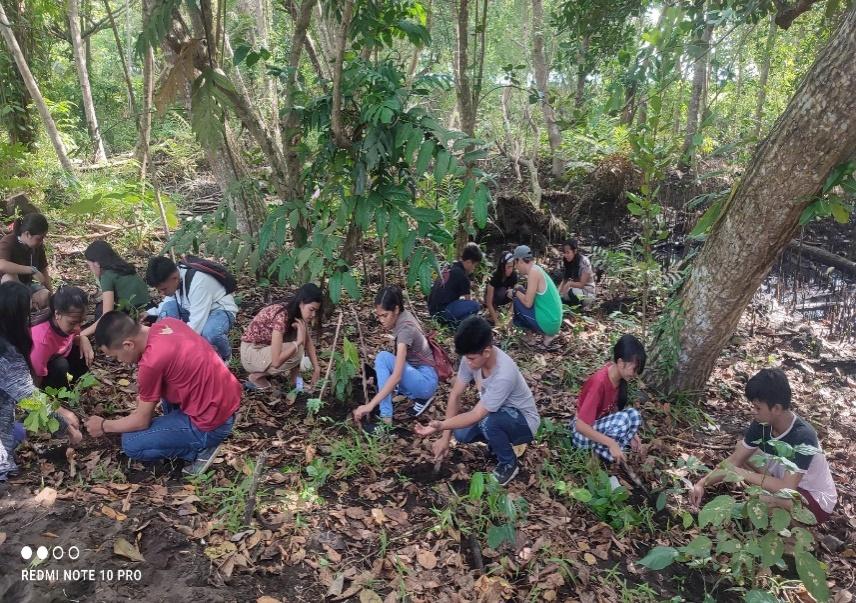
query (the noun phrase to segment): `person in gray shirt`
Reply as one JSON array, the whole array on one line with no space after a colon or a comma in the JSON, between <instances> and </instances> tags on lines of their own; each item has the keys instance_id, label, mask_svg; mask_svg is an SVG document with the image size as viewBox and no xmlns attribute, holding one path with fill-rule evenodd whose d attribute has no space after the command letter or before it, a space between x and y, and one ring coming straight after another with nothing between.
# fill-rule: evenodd
<instances>
[{"instance_id":1,"label":"person in gray shirt","mask_svg":"<svg viewBox=\"0 0 856 603\"><path fill-rule=\"evenodd\" d=\"M452 434L459 443L486 442L499 463L492 474L502 486L518 475L519 467L513 447L533 440L540 423L540 417L531 391L514 360L493 344L493 333L490 325L483 317L473 316L462 322L454 338L456 351L462 358L457 376L450 393L444 421L433 420L427 426L417 425L414 431L423 437L442 432L441 436L433 445L435 460L440 461L447 455ZM460 412L459 401L469 384L474 381L479 395L479 402L468 412Z\"/></svg>"}]
</instances>

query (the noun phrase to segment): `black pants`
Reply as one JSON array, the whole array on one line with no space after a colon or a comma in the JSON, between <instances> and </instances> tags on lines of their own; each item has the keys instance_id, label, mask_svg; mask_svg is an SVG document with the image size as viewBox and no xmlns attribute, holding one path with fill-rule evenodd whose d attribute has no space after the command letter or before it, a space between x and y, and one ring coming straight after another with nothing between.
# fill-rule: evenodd
<instances>
[{"instance_id":1,"label":"black pants","mask_svg":"<svg viewBox=\"0 0 856 603\"><path fill-rule=\"evenodd\" d=\"M70 389L78 379L89 370L86 364L85 359L81 358L80 348L76 345L73 345L68 356L55 356L48 362L47 367L48 372L42 383L43 387L52 387L57 389L65 387ZM71 376L71 382L67 381L69 373Z\"/></svg>"},{"instance_id":2,"label":"black pants","mask_svg":"<svg viewBox=\"0 0 856 603\"><path fill-rule=\"evenodd\" d=\"M574 307L582 305L582 301L573 293L572 289L569 289L565 295L561 297L562 302L566 305Z\"/></svg>"},{"instance_id":3,"label":"black pants","mask_svg":"<svg viewBox=\"0 0 856 603\"><path fill-rule=\"evenodd\" d=\"M512 303L511 301L507 296L509 289L506 287L495 287L493 295L493 304L494 308L498 308L501 306Z\"/></svg>"}]
</instances>

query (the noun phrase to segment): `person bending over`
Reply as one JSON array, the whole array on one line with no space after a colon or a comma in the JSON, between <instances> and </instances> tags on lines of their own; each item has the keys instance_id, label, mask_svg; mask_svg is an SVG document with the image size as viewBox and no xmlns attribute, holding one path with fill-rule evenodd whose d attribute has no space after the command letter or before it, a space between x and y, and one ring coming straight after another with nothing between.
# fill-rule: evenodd
<instances>
[{"instance_id":1,"label":"person bending over","mask_svg":"<svg viewBox=\"0 0 856 603\"><path fill-rule=\"evenodd\" d=\"M498 308L511 303L514 289L518 281L518 276L516 272L512 252L501 252L497 266L486 287L485 300L488 321L494 324L498 321Z\"/></svg>"},{"instance_id":2,"label":"person bending over","mask_svg":"<svg viewBox=\"0 0 856 603\"><path fill-rule=\"evenodd\" d=\"M169 317L182 320L209 342L225 362L231 357L231 346L228 336L228 332L234 324L238 309L233 297L218 280L209 274L189 267L180 262L177 266L169 257L157 256L150 259L147 267L146 282L157 290L165 298L155 311L159 320Z\"/></svg>"},{"instance_id":3,"label":"person bending over","mask_svg":"<svg viewBox=\"0 0 856 603\"><path fill-rule=\"evenodd\" d=\"M428 308L430 316L451 326L455 326L466 317L478 313L480 309L480 305L478 301L470 299L472 285L470 277L484 257L477 244L469 243L465 247L460 259L443 272L433 285L428 298Z\"/></svg>"},{"instance_id":4,"label":"person bending over","mask_svg":"<svg viewBox=\"0 0 856 603\"><path fill-rule=\"evenodd\" d=\"M48 265L44 245L44 241L49 227L47 219L40 213L31 213L15 220L12 231L0 239L0 282L19 281L30 288L33 309L40 310L48 306L51 289L51 281L48 271Z\"/></svg>"},{"instance_id":5,"label":"person bending over","mask_svg":"<svg viewBox=\"0 0 856 603\"><path fill-rule=\"evenodd\" d=\"M492 474L502 486L508 483L519 473L519 465L513 446L532 442L540 424L540 416L531 391L514 360L493 344L493 332L489 323L481 317L469 317L459 327L454 338L456 351L462 358L449 396L445 420L433 420L426 426L417 425L415 429L420 436L429 436L438 432L443 432L432 448L437 462L447 455L452 434L459 443L486 442L498 463ZM470 411L462 412L460 408L461 397L473 381L480 399Z\"/></svg>"},{"instance_id":6,"label":"person bending over","mask_svg":"<svg viewBox=\"0 0 856 603\"><path fill-rule=\"evenodd\" d=\"M33 344L30 360L37 385L41 388L50 387L58 389L71 387L82 376L87 373L94 358L94 351L88 339L82 335L80 328L85 319L88 297L84 291L76 287L63 286L50 298L50 315L47 320L32 327L31 331Z\"/></svg>"},{"instance_id":7,"label":"person bending over","mask_svg":"<svg viewBox=\"0 0 856 603\"><path fill-rule=\"evenodd\" d=\"M766 368L749 379L745 387L745 395L754 408L754 419L733 452L722 464L728 467L715 470L696 482L690 493L690 504L696 508L700 506L706 488L722 481L729 472L736 473L745 483L760 486L772 495L786 489L798 492L801 502L811 510L820 525L828 520L837 502L837 492L826 457L821 449L815 429L791 410L792 391L783 370ZM776 496L765 496L766 502L773 506L789 509L793 508L793 499ZM785 465L778 456L777 443L787 444L787 449L794 453L787 459L791 464ZM762 467L751 464L752 456L760 452L763 458Z\"/></svg>"},{"instance_id":8,"label":"person bending over","mask_svg":"<svg viewBox=\"0 0 856 603\"><path fill-rule=\"evenodd\" d=\"M512 296L514 307L514 324L523 329L538 334L543 334L543 344L549 346L560 331L563 311L560 296L554 283L543 268L535 263L531 249L524 244L516 248L513 255L518 271L527 278L527 288L518 287L513 290Z\"/></svg>"},{"instance_id":9,"label":"person bending over","mask_svg":"<svg viewBox=\"0 0 856 603\"><path fill-rule=\"evenodd\" d=\"M214 459L221 443L231 432L240 403L242 390L240 383L205 340L182 321L172 318L164 318L150 327L141 325L122 312L112 311L103 315L95 331L96 344L106 355L126 364L137 365L137 406L131 414L115 420L93 415L85 423L90 436L98 437L111 433L121 434L122 450L129 458L142 461L154 461L162 459L182 459L191 463L183 470L190 475L205 472ZM158 404L162 410L162 416L155 416Z\"/></svg>"}]
</instances>

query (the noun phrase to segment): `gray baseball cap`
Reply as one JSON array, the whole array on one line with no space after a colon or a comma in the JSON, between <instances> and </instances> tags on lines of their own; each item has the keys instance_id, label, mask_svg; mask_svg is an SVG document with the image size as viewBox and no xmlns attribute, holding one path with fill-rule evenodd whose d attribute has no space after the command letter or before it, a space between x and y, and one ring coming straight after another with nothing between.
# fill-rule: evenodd
<instances>
[{"instance_id":1,"label":"gray baseball cap","mask_svg":"<svg viewBox=\"0 0 856 603\"><path fill-rule=\"evenodd\" d=\"M516 260L528 260L533 258L533 254L529 246L524 245L520 245L515 248L512 258Z\"/></svg>"}]
</instances>

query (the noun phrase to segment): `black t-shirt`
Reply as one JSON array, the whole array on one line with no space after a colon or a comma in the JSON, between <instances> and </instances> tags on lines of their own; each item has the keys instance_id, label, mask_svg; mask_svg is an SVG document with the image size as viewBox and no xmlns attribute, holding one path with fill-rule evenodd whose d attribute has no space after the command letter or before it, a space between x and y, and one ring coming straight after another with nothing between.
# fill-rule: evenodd
<instances>
[{"instance_id":1,"label":"black t-shirt","mask_svg":"<svg viewBox=\"0 0 856 603\"><path fill-rule=\"evenodd\" d=\"M518 282L518 273L514 272L507 278L501 274L494 274L488 283L496 289L503 287L507 289L515 287Z\"/></svg>"},{"instance_id":2,"label":"black t-shirt","mask_svg":"<svg viewBox=\"0 0 856 603\"><path fill-rule=\"evenodd\" d=\"M447 275L443 275L435 281L428 298L428 306L429 314L434 315L445 309L448 304L462 297L471 293L471 282L468 275L460 262L454 262L448 270Z\"/></svg>"},{"instance_id":3,"label":"black t-shirt","mask_svg":"<svg viewBox=\"0 0 856 603\"><path fill-rule=\"evenodd\" d=\"M758 448L765 453L778 456L773 441L777 440L789 444L792 448L802 444L819 448L817 434L813 427L807 423L800 417L796 416L791 428L780 437L774 438L770 424L763 424L753 421L745 433L744 444L751 448ZM808 455L795 452L794 456L790 459L802 473L807 471L815 455Z\"/></svg>"},{"instance_id":4,"label":"black t-shirt","mask_svg":"<svg viewBox=\"0 0 856 603\"><path fill-rule=\"evenodd\" d=\"M0 239L0 259L6 260L18 265L27 266L35 266L38 270L43 272L48 266L45 250L43 245L39 245L37 248L33 249L18 241L18 237L13 233L9 233ZM27 273L18 275L18 280L23 283L27 284L31 283L33 279L32 274Z\"/></svg>"},{"instance_id":5,"label":"black t-shirt","mask_svg":"<svg viewBox=\"0 0 856 603\"><path fill-rule=\"evenodd\" d=\"M574 264L574 261L569 262L563 259L563 280L578 281L580 276L581 261L576 263L576 267Z\"/></svg>"}]
</instances>

